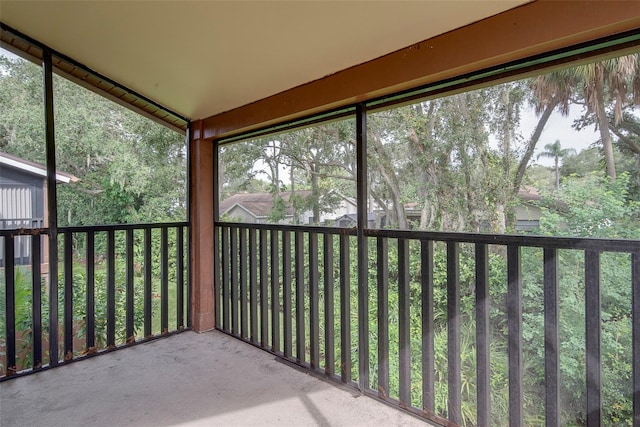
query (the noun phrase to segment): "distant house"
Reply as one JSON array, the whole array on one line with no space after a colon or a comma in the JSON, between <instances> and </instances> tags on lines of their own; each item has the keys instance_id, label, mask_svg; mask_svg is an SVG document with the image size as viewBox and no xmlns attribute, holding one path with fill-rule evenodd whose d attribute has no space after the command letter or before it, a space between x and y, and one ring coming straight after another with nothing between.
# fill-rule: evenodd
<instances>
[{"instance_id":1,"label":"distant house","mask_svg":"<svg viewBox=\"0 0 640 427\"><path fill-rule=\"evenodd\" d=\"M239 193L228 197L220 202L219 211L221 216L225 216L232 221L248 223L268 223L270 213L273 211L273 193ZM309 208L297 213L297 218L294 218L294 211L291 192L282 192L278 194L284 202L285 206L284 218L279 221L280 224L308 224L313 222L313 213ZM356 214L356 200L340 195L340 203L330 212L321 213L318 223L333 225L337 219L349 214ZM300 190L292 194L306 200L311 194L310 190Z\"/></svg>"},{"instance_id":2,"label":"distant house","mask_svg":"<svg viewBox=\"0 0 640 427\"><path fill-rule=\"evenodd\" d=\"M357 213L353 213L349 214L345 214L338 218L334 222L334 226L344 228L357 227ZM368 213L367 228L376 228L376 215L373 213Z\"/></svg>"},{"instance_id":3,"label":"distant house","mask_svg":"<svg viewBox=\"0 0 640 427\"><path fill-rule=\"evenodd\" d=\"M41 164L29 161L15 156L0 152L0 229L27 228L40 228L48 226L47 209L46 210L47 191L46 166ZM30 260L30 246L27 237L16 237L15 242L15 260L17 264L28 264ZM78 177L62 172L56 172L56 182L64 184L78 181ZM4 266L4 247L0 245L0 266Z\"/></svg>"},{"instance_id":4,"label":"distant house","mask_svg":"<svg viewBox=\"0 0 640 427\"><path fill-rule=\"evenodd\" d=\"M542 210L539 203L542 199L536 188L526 186L518 191L518 203L515 207L516 223L516 231L523 232L529 232L538 229L542 215ZM410 225L419 224L421 217L421 205L415 202L404 203L405 214ZM387 221L386 215L381 211L377 211L377 219L379 226L384 227ZM490 225L486 222L480 223L480 230L485 232L490 230Z\"/></svg>"},{"instance_id":5,"label":"distant house","mask_svg":"<svg viewBox=\"0 0 640 427\"><path fill-rule=\"evenodd\" d=\"M532 187L527 186L518 190L518 195L520 202L516 207L516 230L528 232L538 229L540 224L540 219L542 216L542 210L539 205L539 203L542 199L537 189Z\"/></svg>"},{"instance_id":6,"label":"distant house","mask_svg":"<svg viewBox=\"0 0 640 427\"><path fill-rule=\"evenodd\" d=\"M345 218L357 218L357 202L355 198L348 197L336 192L340 199L339 204L330 212L325 212L320 215L320 223L331 225L338 227L351 227L354 225L345 225Z\"/></svg>"},{"instance_id":7,"label":"distant house","mask_svg":"<svg viewBox=\"0 0 640 427\"><path fill-rule=\"evenodd\" d=\"M267 223L273 208L273 193L238 193L220 201L220 215L226 217L232 221L247 223ZM525 187L519 191L519 203L516 207L516 230L526 232L538 229L542 211L537 202L542 198L534 187ZM355 227L357 223L357 204L355 199L340 195L340 203L330 212L321 213L319 224L346 228ZM290 202L291 192L281 192L280 196L285 204L285 217L278 222L282 224L309 224L313 222L313 215L310 209L298 213L297 221L294 221L294 209ZM420 204L411 202L404 205L406 216L410 224L419 224L421 213ZM368 228L380 228L385 226L387 222L386 216L382 210L376 209L375 213L368 213ZM295 191L295 195L304 199L310 196L311 192L307 190Z\"/></svg>"},{"instance_id":8,"label":"distant house","mask_svg":"<svg viewBox=\"0 0 640 427\"><path fill-rule=\"evenodd\" d=\"M225 199L220 202L219 211L221 216L225 216L234 221L248 223L267 223L270 215L274 208L273 203L274 195L270 193L238 193ZM304 223L307 217L306 213L302 213L298 214L297 221L294 221L294 209L290 200L292 192L282 192L278 195L283 199L285 206L284 218L278 222L281 224ZM301 191L297 191L293 194L302 198L308 197L311 192L305 190Z\"/></svg>"}]
</instances>

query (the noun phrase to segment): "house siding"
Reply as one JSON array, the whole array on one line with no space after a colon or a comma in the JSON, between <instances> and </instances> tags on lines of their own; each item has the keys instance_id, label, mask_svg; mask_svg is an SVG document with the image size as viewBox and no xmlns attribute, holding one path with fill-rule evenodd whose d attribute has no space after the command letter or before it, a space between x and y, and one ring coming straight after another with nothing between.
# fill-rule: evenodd
<instances>
[{"instance_id":1,"label":"house siding","mask_svg":"<svg viewBox=\"0 0 640 427\"><path fill-rule=\"evenodd\" d=\"M231 221L237 222L250 223L254 223L258 222L255 216L250 213L245 209L238 206L235 206L223 214L226 216L228 216Z\"/></svg>"},{"instance_id":2,"label":"house siding","mask_svg":"<svg viewBox=\"0 0 640 427\"><path fill-rule=\"evenodd\" d=\"M7 167L2 167L0 174L0 229L25 228L38 228L44 226L44 195L43 186L44 182L42 178ZM29 264L31 255L29 236L16 236L14 240L15 262L19 265ZM0 266L4 266L4 245L0 245Z\"/></svg>"}]
</instances>

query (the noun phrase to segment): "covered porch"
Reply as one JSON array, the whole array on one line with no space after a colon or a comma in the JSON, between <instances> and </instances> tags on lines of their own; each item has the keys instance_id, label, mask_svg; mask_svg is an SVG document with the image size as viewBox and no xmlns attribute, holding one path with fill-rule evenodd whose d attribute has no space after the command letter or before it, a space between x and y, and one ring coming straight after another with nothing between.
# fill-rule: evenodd
<instances>
[{"instance_id":1,"label":"covered porch","mask_svg":"<svg viewBox=\"0 0 640 427\"><path fill-rule=\"evenodd\" d=\"M440 12L450 25L394 51L336 69L258 88L239 81L239 95L231 100L227 87L208 87L214 64L203 43L183 68L167 66L165 56L141 74L128 60L113 69L103 63L104 56L87 54L78 38L69 41L43 29L48 17L13 2L2 15L2 46L43 65L48 181L54 185L56 166L52 75L59 74L186 135L188 207L186 221L92 226L58 226L56 219L46 228L0 230L6 261L1 277L4 294L4 370L0 385L1 424L40 424L211 425L511 425L563 425L561 356L579 353L579 413L569 415L589 426L603 425L604 382L601 325L612 317L629 327L623 331L633 347L623 349L628 425L640 426L640 241L634 238L603 238L369 228L369 211L368 125L376 112L415 101L467 91L565 66L637 52L640 45L640 15L635 2L557 2L540 0L526 3L467 2L485 8L459 22L454 19L459 7ZM357 227L347 228L285 224L248 224L220 217L220 156L226 146L277 133L345 120L352 148ZM50 246L50 282L43 286L39 256L33 257L26 281L30 292L27 329L16 328L18 276L12 249L15 239L29 239L33 255ZM573 273L576 304L583 309L578 343L563 341L560 316L562 276ZM619 317L604 311L600 291L610 284L601 275L606 262L624 289ZM74 276L77 241L82 241L80 296ZM96 10L68 10L70 21L96 16ZM159 16L164 23L179 10L174 3ZM56 191L49 194L50 218L56 218ZM95 45L104 53L116 48L102 39ZM160 43L146 58L149 62L165 49ZM524 354L535 354L539 362L529 366ZM534 373L545 381L532 385L527 376ZM94 293L99 283L105 295Z\"/></svg>"}]
</instances>

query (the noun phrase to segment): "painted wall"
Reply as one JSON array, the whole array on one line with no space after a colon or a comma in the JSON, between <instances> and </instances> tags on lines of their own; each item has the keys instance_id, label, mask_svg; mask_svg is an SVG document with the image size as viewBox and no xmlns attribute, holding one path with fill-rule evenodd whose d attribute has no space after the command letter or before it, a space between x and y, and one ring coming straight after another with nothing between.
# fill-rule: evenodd
<instances>
[{"instance_id":1,"label":"painted wall","mask_svg":"<svg viewBox=\"0 0 640 427\"><path fill-rule=\"evenodd\" d=\"M44 201L43 178L5 166L0 169L0 229L23 228L38 228L44 226ZM31 253L29 236L19 236L14 239L15 245L15 260L18 265L30 264ZM4 266L4 247L3 244L0 248L0 266Z\"/></svg>"}]
</instances>

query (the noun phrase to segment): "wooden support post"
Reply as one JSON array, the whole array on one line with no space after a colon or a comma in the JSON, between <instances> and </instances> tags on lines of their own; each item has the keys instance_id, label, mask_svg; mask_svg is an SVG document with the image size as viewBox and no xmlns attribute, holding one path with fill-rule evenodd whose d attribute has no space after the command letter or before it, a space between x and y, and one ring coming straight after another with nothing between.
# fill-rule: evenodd
<instances>
[{"instance_id":1,"label":"wooden support post","mask_svg":"<svg viewBox=\"0 0 640 427\"><path fill-rule=\"evenodd\" d=\"M201 120L192 124L189 141L190 157L190 201L191 239L192 245L191 256L192 316L192 330L202 332L215 328L214 297L214 220L213 216L214 208L214 170L213 157L214 143L202 139Z\"/></svg>"}]
</instances>

